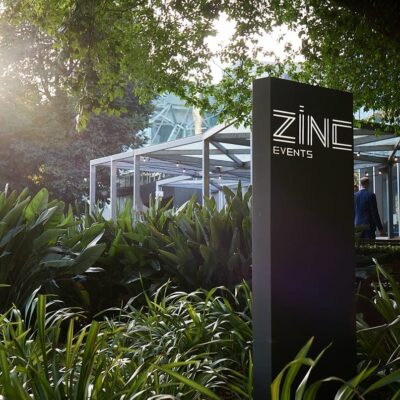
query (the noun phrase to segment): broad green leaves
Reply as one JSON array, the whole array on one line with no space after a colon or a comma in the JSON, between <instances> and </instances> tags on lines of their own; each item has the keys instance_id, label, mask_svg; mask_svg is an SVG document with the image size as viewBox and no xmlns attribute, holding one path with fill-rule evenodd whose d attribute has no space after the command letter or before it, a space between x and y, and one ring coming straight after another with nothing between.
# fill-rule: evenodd
<instances>
[{"instance_id":1,"label":"broad green leaves","mask_svg":"<svg viewBox=\"0 0 400 400\"><path fill-rule=\"evenodd\" d=\"M13 303L23 306L29 297L39 288L57 278L77 275L86 272L98 259L104 251L105 244L98 244L104 230L100 224L94 225L81 233L74 231L76 223L72 217L64 215L64 203L55 201L49 202L47 189L41 189L31 200L24 191L18 198L14 191L10 194L0 193L0 240L0 306L2 310L9 308ZM74 242L73 250L63 244L68 242ZM74 232L77 239L73 239Z\"/></svg>"},{"instance_id":2,"label":"broad green leaves","mask_svg":"<svg viewBox=\"0 0 400 400\"><path fill-rule=\"evenodd\" d=\"M48 193L47 189L43 188L36 194L25 209L24 214L26 220L30 222L46 208L48 203Z\"/></svg>"}]
</instances>

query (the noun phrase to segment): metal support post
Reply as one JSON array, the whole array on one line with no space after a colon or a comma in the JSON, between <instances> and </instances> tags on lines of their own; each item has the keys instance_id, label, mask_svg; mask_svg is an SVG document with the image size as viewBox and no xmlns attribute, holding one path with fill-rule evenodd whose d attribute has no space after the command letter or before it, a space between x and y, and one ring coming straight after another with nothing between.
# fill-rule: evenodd
<instances>
[{"instance_id":1,"label":"metal support post","mask_svg":"<svg viewBox=\"0 0 400 400\"><path fill-rule=\"evenodd\" d=\"M110 174L110 199L111 219L115 220L116 222L117 214L117 167L116 163L112 160L111 159Z\"/></svg>"},{"instance_id":2,"label":"metal support post","mask_svg":"<svg viewBox=\"0 0 400 400\"><path fill-rule=\"evenodd\" d=\"M133 208L136 212L141 211L142 205L140 194L140 156L138 155L134 155L134 165L133 186Z\"/></svg>"},{"instance_id":3,"label":"metal support post","mask_svg":"<svg viewBox=\"0 0 400 400\"><path fill-rule=\"evenodd\" d=\"M373 193L377 192L376 191L376 187L377 185L376 180L377 176L376 178L377 173L379 175L376 167L374 165L373 170L372 177L372 181Z\"/></svg>"},{"instance_id":4,"label":"metal support post","mask_svg":"<svg viewBox=\"0 0 400 400\"><path fill-rule=\"evenodd\" d=\"M383 195L383 174L377 173L374 170L374 175L376 175L374 178L373 192L375 193L377 202L378 211L380 216L382 217L384 216L383 211L383 206L384 202Z\"/></svg>"},{"instance_id":5,"label":"metal support post","mask_svg":"<svg viewBox=\"0 0 400 400\"><path fill-rule=\"evenodd\" d=\"M89 186L89 201L90 213L93 214L96 203L96 165L90 165Z\"/></svg>"},{"instance_id":6,"label":"metal support post","mask_svg":"<svg viewBox=\"0 0 400 400\"><path fill-rule=\"evenodd\" d=\"M204 198L210 196L210 161L209 157L210 153L210 140L208 139L204 139L203 141L202 168L202 174L203 178L202 185L203 205L204 203Z\"/></svg>"}]
</instances>

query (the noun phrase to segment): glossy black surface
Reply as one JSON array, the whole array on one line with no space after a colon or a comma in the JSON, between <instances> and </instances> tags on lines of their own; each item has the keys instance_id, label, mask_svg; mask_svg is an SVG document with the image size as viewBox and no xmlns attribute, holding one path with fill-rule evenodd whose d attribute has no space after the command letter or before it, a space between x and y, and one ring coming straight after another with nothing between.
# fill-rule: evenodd
<instances>
[{"instance_id":1,"label":"glossy black surface","mask_svg":"<svg viewBox=\"0 0 400 400\"><path fill-rule=\"evenodd\" d=\"M266 78L254 81L253 100L253 125L252 148L253 183L253 284L254 304L253 315L255 400L265 399L271 379L291 360L311 336L316 337L312 355L316 355L322 348L333 343L321 362L314 379L334 375L347 379L355 372L354 262L353 231L353 142L352 127L347 128L346 121L352 122L352 94L273 78ZM299 143L299 115L304 115L306 127L308 114L314 118L313 139L312 147L307 142L307 131L303 145ZM276 142L272 136L287 119L283 114L295 118L285 132L276 134L275 139L283 139L294 143ZM336 130L339 149L334 149L332 131ZM316 130L319 126L323 138L318 139ZM326 133L328 138L326 146L321 142Z\"/></svg>"}]
</instances>

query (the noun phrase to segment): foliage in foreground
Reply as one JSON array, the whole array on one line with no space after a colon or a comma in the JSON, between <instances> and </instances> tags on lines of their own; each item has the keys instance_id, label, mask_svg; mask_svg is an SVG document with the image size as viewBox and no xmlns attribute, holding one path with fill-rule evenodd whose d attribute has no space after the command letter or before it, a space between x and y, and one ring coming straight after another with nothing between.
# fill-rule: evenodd
<instances>
[{"instance_id":1,"label":"foliage in foreground","mask_svg":"<svg viewBox=\"0 0 400 400\"><path fill-rule=\"evenodd\" d=\"M251 277L251 188L243 194L240 185L236 193L225 187L226 207L219 211L214 199L207 200L205 206L201 206L193 198L178 209L170 209L168 204L163 207L159 201L153 202L145 213L136 214L128 202L119 214L116 222L104 220L100 212L93 215L87 214L78 219L73 236L76 240L87 232L105 232L98 242L105 246L105 251L98 259L89 273L83 273L73 279L59 281L56 293L69 304L84 307L93 315L102 310L125 303L130 298L137 297L137 303L143 302L143 296L136 297L145 289L151 293L170 279L179 290L190 291L199 288L210 289L217 286L233 288L243 280L249 281Z\"/></svg>"},{"instance_id":2,"label":"foliage in foreground","mask_svg":"<svg viewBox=\"0 0 400 400\"><path fill-rule=\"evenodd\" d=\"M387 374L400 369L400 285L386 270L377 263L377 281L372 283L372 287L374 295L371 301L371 304L380 318L380 323L376 326L372 326L361 316L358 320L358 340L362 357L369 360L375 364L380 364L380 374Z\"/></svg>"},{"instance_id":3,"label":"foliage in foreground","mask_svg":"<svg viewBox=\"0 0 400 400\"><path fill-rule=\"evenodd\" d=\"M101 234L93 235L93 231L86 230L85 240L76 241L73 246L69 245L71 229L76 225L72 213L64 214L64 203L54 200L49 202L47 190L42 189L32 199L26 190L17 195L16 192L9 193L5 192L0 192L0 310L7 308L13 303L22 306L28 297L40 286L63 276L71 277L89 270L105 248L105 244L98 244Z\"/></svg>"},{"instance_id":4,"label":"foliage in foreground","mask_svg":"<svg viewBox=\"0 0 400 400\"><path fill-rule=\"evenodd\" d=\"M252 366L251 293L247 285L242 284L233 292L223 288L215 288L207 292L200 290L190 293L172 291L166 286L159 288L152 301L146 295L146 305L139 310L130 302L122 309L115 309L112 320L106 316L85 326L85 318L79 311L62 307L55 301L46 304L46 297L33 294L23 312L14 307L0 316L0 395L14 399L44 398L59 399L104 399L108 398L149 399L251 399L252 385ZM312 371L318 367L318 363L326 349L313 359L309 355L312 339L301 349L297 355L274 380L271 390L272 400L317 400L324 386L334 383L338 386L335 399L396 399L400 395L398 359L399 346L398 337L398 306L400 299L400 286L378 265L381 278L376 286L373 302L387 323L373 328L360 318L358 322L358 338L361 360L358 375L346 383L338 377L330 377L316 382L312 380Z\"/></svg>"},{"instance_id":5,"label":"foliage in foreground","mask_svg":"<svg viewBox=\"0 0 400 400\"><path fill-rule=\"evenodd\" d=\"M82 315L70 309L61 308L53 302L46 305L46 297L40 296L31 302L24 315L14 307L0 317L0 394L14 400L34 398L51 399L148 399L152 398L177 399L250 399L252 389L250 368L252 335L250 313L251 296L247 286L241 286L234 294L222 288L208 292L178 293L166 295L166 286L157 292L154 302L147 298L146 312L127 306L119 311L118 317L92 323L80 329ZM224 292L224 298L217 295L218 291ZM236 308L244 310L239 313Z\"/></svg>"},{"instance_id":6,"label":"foliage in foreground","mask_svg":"<svg viewBox=\"0 0 400 400\"><path fill-rule=\"evenodd\" d=\"M159 289L152 300L146 296L146 306L139 310L131 304L115 311L113 320L106 317L84 326L84 316L77 310L63 308L55 301L46 304L46 297L33 295L23 312L14 307L0 316L0 395L14 400L35 398L64 399L198 399L252 399L252 365L251 292L246 284L242 284L233 292L223 288L217 288L207 291L199 290L191 293L171 292L166 285ZM309 341L275 379L271 387L271 400L313 400L321 398L321 391L325 386L334 384L338 387L334 400L369 399L396 399L400 394L400 370L393 364L382 368L383 363L375 362L365 344L365 327L359 331L359 342L364 351L359 374L347 382L335 376L314 382L312 375L327 348L315 358L310 358L309 353L313 340ZM392 297L392 290L379 288L376 295ZM391 341L385 341L386 348L398 351L398 344ZM387 324L385 335L392 336L393 324ZM381 335L381 328L368 328Z\"/></svg>"},{"instance_id":7,"label":"foliage in foreground","mask_svg":"<svg viewBox=\"0 0 400 400\"><path fill-rule=\"evenodd\" d=\"M42 293L56 294L70 306L83 307L91 316L111 306L118 306L143 292L143 288L152 293L170 279L176 287L186 291L223 285L232 288L244 279L249 280L251 275L251 190L243 194L240 187L235 193L225 188L227 206L219 212L213 199L208 200L204 208L193 199L177 210L162 207L159 202L153 203L146 213L137 215L128 203L118 217L117 222L104 220L100 213L93 216L78 210L74 214L71 207L65 214L63 201L49 201L47 189L42 189L31 199L26 190L20 194L0 192L0 286L0 310L6 310L14 303L21 307L33 291L41 286ZM142 295L138 300L143 304L144 299Z\"/></svg>"},{"instance_id":8,"label":"foliage in foreground","mask_svg":"<svg viewBox=\"0 0 400 400\"><path fill-rule=\"evenodd\" d=\"M295 357L293 361L287 364L284 369L280 372L271 385L271 396L272 400L290 400L294 398L297 400L315 400L320 399L322 387L328 385L335 383L340 385L334 396L334 400L370 399L374 399L378 400L399 398L400 392L399 384L400 378L400 370L395 370L388 375L380 376L378 367L369 365L365 366L356 376L348 381L345 381L339 377L329 377L319 380L313 382L311 378L313 370L318 367L318 363L325 353L329 348L324 349L314 359L309 356L309 352L313 342L313 338L311 338ZM393 395L388 389L391 384L396 384ZM295 381L301 382L294 385Z\"/></svg>"},{"instance_id":9,"label":"foliage in foreground","mask_svg":"<svg viewBox=\"0 0 400 400\"><path fill-rule=\"evenodd\" d=\"M31 198L26 193L1 193L0 198L0 294L2 308L13 302L19 304L0 315L0 394L12 399L45 398L130 398L135 399L161 398L202 399L251 399L252 382L251 343L251 296L246 286L240 286L234 295L226 289L218 288L186 294L162 285L169 275L180 288L202 284L212 286L219 282L221 270L229 279L229 258L238 259L246 269L234 266L232 280L226 280L233 286L250 264L250 212L251 192L243 195L240 190L235 194L227 190L228 206L219 212L211 200L204 208L191 201L175 212L154 204L138 222L128 207L119 215L117 223L103 221L99 215L93 219L87 214L78 220L71 210L65 215L63 202L49 201L46 189ZM310 341L276 379L272 387L274 400L289 400L296 393L296 400L317 398L320 387L333 382L343 383L337 394L337 400L355 398L382 399L399 397L400 328L399 323L400 285L377 264L378 279L373 285L372 304L381 320L377 327L361 316L358 321L359 375L347 383L331 377L319 382L307 381L311 371L318 366L319 357L312 359L308 356ZM78 286L83 299L87 282L118 282L133 290L126 292L128 304L123 309L117 308L85 326L87 313L61 307L54 301L46 308L45 296L32 301L39 287L43 290L60 289L66 281ZM153 291L158 288L153 302L140 287L131 284L144 285L146 279ZM103 286L95 286L90 293L94 304L103 294ZM211 272L207 281L199 271L207 265ZM192 260L195 273L184 268L186 260ZM216 275L212 268L216 259L218 267ZM220 241L220 237L230 237L228 241ZM220 258L206 258L205 253ZM194 275L200 280L191 283ZM102 311L105 303L99 302ZM217 252L224 254L224 261Z\"/></svg>"}]
</instances>

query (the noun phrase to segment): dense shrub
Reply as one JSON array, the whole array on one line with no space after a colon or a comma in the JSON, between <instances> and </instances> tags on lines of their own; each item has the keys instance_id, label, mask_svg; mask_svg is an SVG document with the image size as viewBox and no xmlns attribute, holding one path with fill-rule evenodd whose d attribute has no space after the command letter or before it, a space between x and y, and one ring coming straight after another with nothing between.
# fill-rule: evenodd
<instances>
[{"instance_id":1,"label":"dense shrub","mask_svg":"<svg viewBox=\"0 0 400 400\"><path fill-rule=\"evenodd\" d=\"M100 212L92 215L87 214L79 220L79 231L92 230L93 226L104 227L104 233L99 242L104 244L106 248L89 273L82 274L73 280L59 283L59 293L71 305L85 305L92 315L106 308L123 303L135 296L138 304L142 304L145 299L141 295L143 287L150 294L170 279L174 286L185 291L201 288L207 289L222 285L231 288L243 280L251 281L251 188L243 195L240 185L236 193L224 188L227 206L218 212L215 199L208 199L203 207L193 199L178 209L170 209L168 204L163 206L160 201L152 202L146 212L139 214L132 211L129 201L118 215L116 222L104 220Z\"/></svg>"},{"instance_id":2,"label":"dense shrub","mask_svg":"<svg viewBox=\"0 0 400 400\"><path fill-rule=\"evenodd\" d=\"M85 240L76 240L76 236L72 234L75 228L75 222L71 211L65 216L64 211L64 203L57 201L48 201L48 190L42 189L32 199L25 190L18 195L14 193L0 192L0 310L5 310L13 303L22 306L28 297L40 286L52 286L55 280L64 277L71 277L89 270L105 248L105 244L98 244L103 228L102 224L97 225L97 230L94 235L93 230L86 230L83 234Z\"/></svg>"},{"instance_id":3,"label":"dense shrub","mask_svg":"<svg viewBox=\"0 0 400 400\"><path fill-rule=\"evenodd\" d=\"M236 193L224 187L227 206L218 212L216 203L214 199L206 199L205 206L200 206L193 198L177 210L169 210L167 206L161 207L159 202L151 203L149 208L133 226L129 204L118 218L118 241L113 242L113 256L120 254L126 257L124 245L128 245L132 250L131 257L143 261L144 255L154 257L150 266L146 259L141 267L151 267L157 270L161 268L172 281L187 291L199 288L210 288L221 285L233 287L244 279L251 279L251 188L243 196L240 184Z\"/></svg>"},{"instance_id":4,"label":"dense shrub","mask_svg":"<svg viewBox=\"0 0 400 400\"><path fill-rule=\"evenodd\" d=\"M55 200L49 202L47 190L42 189L32 200L24 190L18 197L16 193L0 193L0 298L3 311L13 303L22 305L34 290L41 286L42 293L57 294L67 305L82 307L92 316L108 307L122 305L134 296L138 305L144 304L143 288L150 294L170 279L181 290L192 290L222 285L232 288L244 279L249 281L251 274L251 189L243 195L240 186L235 194L225 187L227 206L218 212L214 199L207 200L205 207L198 205L193 198L177 211L154 201L145 213L135 213L128 202L115 221L107 221L98 213L94 215L79 210L64 212L65 204Z\"/></svg>"}]
</instances>

